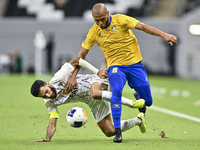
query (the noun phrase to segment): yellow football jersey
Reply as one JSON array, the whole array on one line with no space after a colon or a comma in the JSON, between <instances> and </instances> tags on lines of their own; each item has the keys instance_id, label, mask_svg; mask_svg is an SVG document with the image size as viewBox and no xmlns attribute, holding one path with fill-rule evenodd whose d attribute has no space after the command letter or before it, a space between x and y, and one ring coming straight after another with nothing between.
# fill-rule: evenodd
<instances>
[{"instance_id":1,"label":"yellow football jersey","mask_svg":"<svg viewBox=\"0 0 200 150\"><path fill-rule=\"evenodd\" d=\"M82 43L82 47L83 47L89 50L96 42L100 48L104 51L105 57L107 61L107 67L109 67L115 65L131 65L139 62L143 59L142 58L139 46L136 38L131 29L135 28L136 25L139 21L134 18L125 15L119 14L115 14L117 15L111 15L111 20L110 24L107 28L103 29L102 29L95 23L89 31L86 38Z\"/></svg>"}]
</instances>

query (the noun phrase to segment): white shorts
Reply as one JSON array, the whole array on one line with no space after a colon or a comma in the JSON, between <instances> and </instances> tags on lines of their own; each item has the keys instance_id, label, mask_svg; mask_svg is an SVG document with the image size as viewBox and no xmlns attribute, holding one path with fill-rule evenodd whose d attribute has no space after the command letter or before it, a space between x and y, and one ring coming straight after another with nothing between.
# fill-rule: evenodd
<instances>
[{"instance_id":1,"label":"white shorts","mask_svg":"<svg viewBox=\"0 0 200 150\"><path fill-rule=\"evenodd\" d=\"M109 114L111 113L111 111L110 107L109 102L102 100L92 100L93 102L91 103L93 103L92 107L90 107L96 122L97 123L99 122L105 117Z\"/></svg>"}]
</instances>

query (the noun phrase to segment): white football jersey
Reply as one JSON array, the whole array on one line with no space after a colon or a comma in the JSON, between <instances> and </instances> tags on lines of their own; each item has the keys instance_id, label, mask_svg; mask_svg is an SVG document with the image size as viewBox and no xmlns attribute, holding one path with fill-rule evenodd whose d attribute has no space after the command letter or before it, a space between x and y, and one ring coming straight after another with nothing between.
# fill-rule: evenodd
<instances>
[{"instance_id":1,"label":"white football jersey","mask_svg":"<svg viewBox=\"0 0 200 150\"><path fill-rule=\"evenodd\" d=\"M76 79L78 83L79 89L75 86L74 85L74 89L69 93L64 92L65 88L63 86L74 70L74 67L69 63L65 63L57 73L56 71L56 73L49 83L55 87L57 91L57 97L53 99L44 99L45 103L45 105L48 109L49 113L51 111L55 111L59 112L57 106L68 103L81 102L83 102L89 105L90 108L97 104L94 103L99 103L98 100L91 99L90 90L91 85L95 82L100 82L108 85L108 84L107 80L99 78L98 76L93 74L91 75L86 75L78 74L76 78Z\"/></svg>"}]
</instances>

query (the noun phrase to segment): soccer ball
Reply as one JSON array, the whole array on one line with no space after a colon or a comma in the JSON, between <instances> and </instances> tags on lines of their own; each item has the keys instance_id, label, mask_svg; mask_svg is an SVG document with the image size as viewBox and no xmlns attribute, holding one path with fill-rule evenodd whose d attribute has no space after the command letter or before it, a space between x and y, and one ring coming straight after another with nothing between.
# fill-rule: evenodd
<instances>
[{"instance_id":1,"label":"soccer ball","mask_svg":"<svg viewBox=\"0 0 200 150\"><path fill-rule=\"evenodd\" d=\"M86 111L82 108L80 107L74 107L70 109L67 114L66 117L68 124L73 127L82 127L87 121L87 117L88 119Z\"/></svg>"}]
</instances>

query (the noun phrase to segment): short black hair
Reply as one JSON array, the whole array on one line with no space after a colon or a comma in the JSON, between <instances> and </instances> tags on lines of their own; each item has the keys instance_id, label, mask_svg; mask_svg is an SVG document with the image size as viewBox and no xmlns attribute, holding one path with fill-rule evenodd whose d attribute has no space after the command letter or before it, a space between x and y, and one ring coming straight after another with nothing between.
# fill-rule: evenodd
<instances>
[{"instance_id":1,"label":"short black hair","mask_svg":"<svg viewBox=\"0 0 200 150\"><path fill-rule=\"evenodd\" d=\"M32 84L31 89L31 93L34 97L38 97L40 91L40 87L47 85L45 84L47 83L41 80L37 80Z\"/></svg>"}]
</instances>

